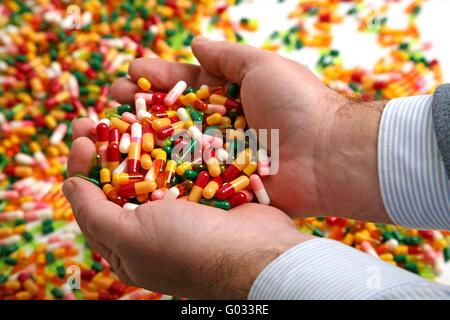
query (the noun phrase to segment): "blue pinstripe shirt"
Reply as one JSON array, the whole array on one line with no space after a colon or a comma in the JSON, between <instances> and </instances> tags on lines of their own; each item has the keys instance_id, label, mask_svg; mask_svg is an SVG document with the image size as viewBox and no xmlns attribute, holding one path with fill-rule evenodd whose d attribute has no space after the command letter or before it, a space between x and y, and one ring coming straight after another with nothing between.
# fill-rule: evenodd
<instances>
[{"instance_id":1,"label":"blue pinstripe shirt","mask_svg":"<svg viewBox=\"0 0 450 320\"><path fill-rule=\"evenodd\" d=\"M253 284L249 294L249 299L450 299L450 287L438 285L336 241L319 238L304 242L288 250L272 262L262 271ZM394 99L387 104L382 116L379 133L378 150L379 176L383 201L390 217L397 224L409 227L427 229L450 229L450 185L439 150L433 128L432 113L432 95Z\"/></svg>"}]
</instances>

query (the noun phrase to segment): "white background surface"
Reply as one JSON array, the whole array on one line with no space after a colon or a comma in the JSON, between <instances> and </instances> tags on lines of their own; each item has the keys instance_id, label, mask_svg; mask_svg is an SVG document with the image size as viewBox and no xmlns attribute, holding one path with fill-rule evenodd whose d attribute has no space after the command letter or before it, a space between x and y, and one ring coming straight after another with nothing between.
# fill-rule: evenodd
<instances>
[{"instance_id":1,"label":"white background surface","mask_svg":"<svg viewBox=\"0 0 450 320\"><path fill-rule=\"evenodd\" d=\"M259 20L259 30L255 32L241 32L250 44L260 47L274 30L283 31L294 25L298 20L286 18L287 16L298 3L298 0L285 0L282 4L275 0L244 0L242 4L230 8L230 13L234 21L239 21L240 17L253 18ZM428 59L436 58L440 61L443 71L445 81L450 82L450 0L429 0L424 3L421 13L416 20L424 42L431 42L434 46L425 54ZM333 27L334 40L332 46L340 51L345 67L363 66L370 69L378 59L386 55L387 50L380 47L376 42L376 36L370 33L358 32L356 19L346 16L343 23ZM403 12L404 6L413 2L409 0L403 0L398 3L391 2L390 6L388 26L402 28L407 25L407 18ZM304 48L299 51L286 53L281 50L279 53L307 65L313 70L320 54L318 49ZM380 0L365 0L367 4L377 7L386 1ZM353 6L349 4L340 4L343 13ZM222 38L216 34L208 34L212 38Z\"/></svg>"}]
</instances>

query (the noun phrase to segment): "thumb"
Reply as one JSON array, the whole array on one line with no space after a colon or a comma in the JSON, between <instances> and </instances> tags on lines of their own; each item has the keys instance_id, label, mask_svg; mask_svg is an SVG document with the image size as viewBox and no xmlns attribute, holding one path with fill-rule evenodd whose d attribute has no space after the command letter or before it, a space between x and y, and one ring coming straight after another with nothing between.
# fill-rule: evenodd
<instances>
[{"instance_id":1,"label":"thumb","mask_svg":"<svg viewBox=\"0 0 450 320\"><path fill-rule=\"evenodd\" d=\"M95 185L81 178L74 177L69 179L64 182L62 190L67 199L71 203L74 214L81 230L113 250L117 244L113 242L118 238L110 235L116 235L123 231L126 226L120 223L120 216L128 213L132 214L134 212L124 210L116 204L108 200L102 191Z\"/></svg>"},{"instance_id":2,"label":"thumb","mask_svg":"<svg viewBox=\"0 0 450 320\"><path fill-rule=\"evenodd\" d=\"M223 78L241 84L245 74L258 64L263 63L276 55L264 50L247 45L223 41L213 41L203 37L196 37L192 44L192 50L202 67L209 73L217 77Z\"/></svg>"}]
</instances>

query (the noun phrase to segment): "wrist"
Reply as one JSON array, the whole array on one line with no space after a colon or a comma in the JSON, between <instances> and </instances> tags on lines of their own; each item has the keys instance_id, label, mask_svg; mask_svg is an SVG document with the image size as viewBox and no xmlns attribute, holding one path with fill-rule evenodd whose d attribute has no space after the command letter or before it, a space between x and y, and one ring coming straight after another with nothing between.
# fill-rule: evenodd
<instances>
[{"instance_id":1,"label":"wrist","mask_svg":"<svg viewBox=\"0 0 450 320\"><path fill-rule=\"evenodd\" d=\"M323 209L329 215L338 215L358 220L374 221L378 222L391 223L383 204L378 177L378 133L382 114L386 101L366 102L352 102L347 99L346 103L337 108L330 122L329 130L317 159L317 174L320 186L320 193L324 196Z\"/></svg>"}]
</instances>

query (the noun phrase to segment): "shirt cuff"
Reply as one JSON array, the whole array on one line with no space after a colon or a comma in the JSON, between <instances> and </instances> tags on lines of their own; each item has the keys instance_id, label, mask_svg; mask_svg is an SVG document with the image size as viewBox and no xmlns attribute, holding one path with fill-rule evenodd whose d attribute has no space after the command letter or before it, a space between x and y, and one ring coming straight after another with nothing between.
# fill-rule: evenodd
<instances>
[{"instance_id":1,"label":"shirt cuff","mask_svg":"<svg viewBox=\"0 0 450 320\"><path fill-rule=\"evenodd\" d=\"M384 291L408 283L422 284L428 282L414 274L400 269L383 261L336 241L322 238L316 238L302 243L288 250L267 266L256 279L249 293L249 299L330 299L374 299L380 297Z\"/></svg>"},{"instance_id":2,"label":"shirt cuff","mask_svg":"<svg viewBox=\"0 0 450 320\"><path fill-rule=\"evenodd\" d=\"M384 204L388 214L395 223L406 227L432 229L450 229L450 185L438 146L432 120L432 95L420 96L395 99L389 101L384 110L381 121L378 140L378 159L380 186Z\"/></svg>"}]
</instances>

